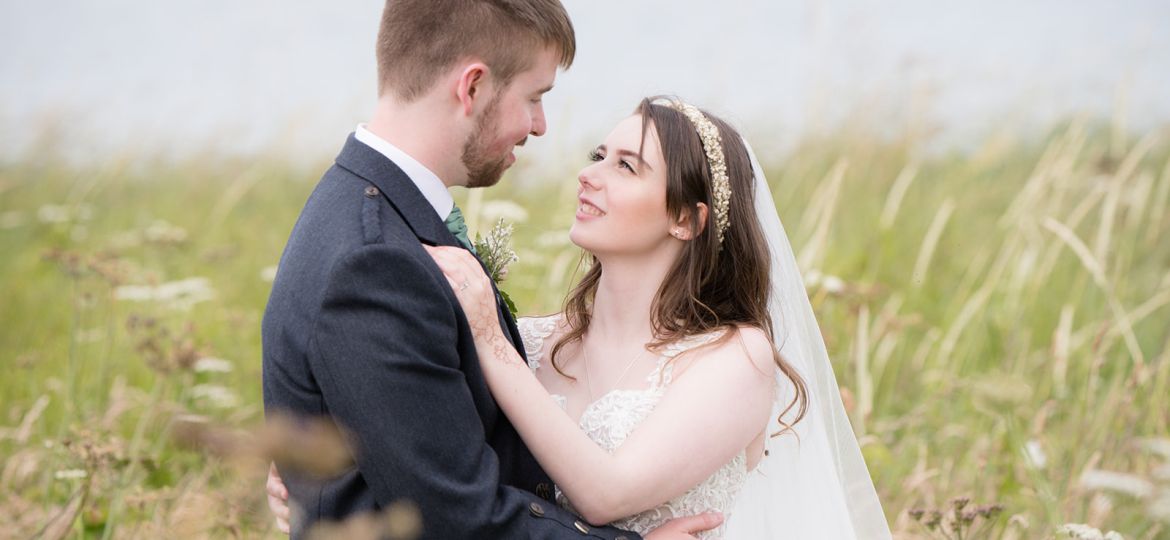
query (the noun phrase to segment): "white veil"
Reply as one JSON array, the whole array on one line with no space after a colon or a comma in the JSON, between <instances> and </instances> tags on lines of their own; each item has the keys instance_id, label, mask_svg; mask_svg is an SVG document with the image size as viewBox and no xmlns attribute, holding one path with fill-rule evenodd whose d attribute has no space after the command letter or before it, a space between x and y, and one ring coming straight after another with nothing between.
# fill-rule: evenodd
<instances>
[{"instance_id":1,"label":"white veil","mask_svg":"<svg viewBox=\"0 0 1170 540\"><path fill-rule=\"evenodd\" d=\"M794 539L803 540L851 540L890 539L891 534L874 487L842 403L833 370L792 249L778 215L768 184L751 147L744 141L753 165L756 214L769 246L771 258L771 290L769 310L775 329L775 342L783 357L800 373L807 385L809 400L806 416L792 428L799 437L790 433L767 439L767 453L755 470L751 472L730 516L725 537L730 540ZM778 394L768 431L770 435L782 429L776 418L794 395L793 385L778 371Z\"/></svg>"}]
</instances>

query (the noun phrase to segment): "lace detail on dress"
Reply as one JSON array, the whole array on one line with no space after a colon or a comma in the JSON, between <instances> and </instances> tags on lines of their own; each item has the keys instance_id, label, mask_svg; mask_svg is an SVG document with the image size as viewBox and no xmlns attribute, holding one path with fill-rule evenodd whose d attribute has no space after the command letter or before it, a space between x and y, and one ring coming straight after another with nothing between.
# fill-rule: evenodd
<instances>
[{"instance_id":1,"label":"lace detail on dress","mask_svg":"<svg viewBox=\"0 0 1170 540\"><path fill-rule=\"evenodd\" d=\"M517 326L523 342L528 366L534 372L540 368L544 353L544 344L547 338L554 333L561 316L557 314L546 317L525 317L517 320ZM554 402L562 409L567 409L567 401L565 397L557 394L550 394Z\"/></svg>"},{"instance_id":2,"label":"lace detail on dress","mask_svg":"<svg viewBox=\"0 0 1170 540\"><path fill-rule=\"evenodd\" d=\"M681 354L688 351L713 342L723 334L720 330L709 333L691 336L665 346L655 369L648 375L647 380L650 384L650 388L669 385L673 378L673 372L674 364L672 360Z\"/></svg>"},{"instance_id":3,"label":"lace detail on dress","mask_svg":"<svg viewBox=\"0 0 1170 540\"><path fill-rule=\"evenodd\" d=\"M544 341L555 332L560 316L560 314L544 317L525 317L517 320L517 326L523 342L528 365L534 371L540 367L540 362L543 357Z\"/></svg>"},{"instance_id":4,"label":"lace detail on dress","mask_svg":"<svg viewBox=\"0 0 1170 540\"><path fill-rule=\"evenodd\" d=\"M580 427L597 445L612 454L653 410L671 382L674 363L670 361L683 352L708 343L720 336L719 332L689 338L668 346L659 359L656 367L647 377L648 387L640 390L612 390L586 407L580 420ZM693 515L714 510L729 515L735 499L747 478L746 453L741 451L736 457L716 471L713 475L682 495L655 508L615 521L614 526L644 535L672 518ZM575 512L570 502L558 488L555 499L564 507ZM719 538L725 529L721 528L698 535L703 539ZM554 399L564 407L565 397L553 395Z\"/></svg>"}]
</instances>

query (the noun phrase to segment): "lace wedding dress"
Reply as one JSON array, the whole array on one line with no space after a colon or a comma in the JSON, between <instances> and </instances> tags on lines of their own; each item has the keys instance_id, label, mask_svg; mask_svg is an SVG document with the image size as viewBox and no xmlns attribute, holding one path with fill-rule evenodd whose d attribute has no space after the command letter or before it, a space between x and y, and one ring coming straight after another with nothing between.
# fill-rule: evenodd
<instances>
[{"instance_id":1,"label":"lace wedding dress","mask_svg":"<svg viewBox=\"0 0 1170 540\"><path fill-rule=\"evenodd\" d=\"M656 368L646 377L646 387L642 389L614 389L588 405L582 414L579 425L592 441L608 452L613 453L653 410L672 381L673 364L669 361L683 352L713 341L719 334L709 334L692 337L670 345L658 358ZM644 512L615 521L612 526L644 535L674 517L690 516L709 511L718 511L729 517L736 497L748 476L745 452L741 451L738 455L705 480L682 495ZM541 318L522 318L517 323L524 342L529 368L539 370L546 351L545 340L554 333L561 319L560 315ZM555 496L558 504L575 512L571 503L558 488ZM720 538L723 533L723 527L698 535L702 539ZM553 398L562 408L566 408L566 397L554 394Z\"/></svg>"},{"instance_id":2,"label":"lace wedding dress","mask_svg":"<svg viewBox=\"0 0 1170 540\"><path fill-rule=\"evenodd\" d=\"M793 435L766 439L764 456L750 473L745 472L745 456L741 454L690 491L653 509L618 521L616 525L643 534L673 517L715 510L727 516L724 527L702 536L741 540L813 539L820 540L890 540L892 536L878 496L843 404L832 366L791 245L783 228L767 181L750 145L745 141L753 168L753 206L767 242L770 258L769 316L776 326L775 347L807 383L809 403L804 419L792 426ZM670 385L671 365L667 360L712 339L698 336L666 351L642 390L615 390L585 408L579 425L595 443L612 453L650 413ZM519 323L531 367L539 369L546 350L545 341L555 330L561 318L521 319ZM768 428L769 434L784 430L777 419L792 398L791 386L777 370L777 394ZM559 491L557 501L572 508Z\"/></svg>"}]
</instances>

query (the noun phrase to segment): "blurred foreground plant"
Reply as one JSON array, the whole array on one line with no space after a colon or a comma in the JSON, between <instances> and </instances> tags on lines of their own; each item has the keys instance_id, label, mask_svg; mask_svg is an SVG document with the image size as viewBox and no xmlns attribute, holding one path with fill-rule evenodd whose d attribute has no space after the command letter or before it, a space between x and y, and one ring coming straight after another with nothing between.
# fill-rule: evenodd
<instances>
[{"instance_id":1,"label":"blurred foreground plant","mask_svg":"<svg viewBox=\"0 0 1170 540\"><path fill-rule=\"evenodd\" d=\"M973 540L994 538L999 518L1005 508L1001 504L972 505L969 498L962 497L952 499L948 507L936 509L913 509L908 512L909 516L921 525L935 537L950 540Z\"/></svg>"}]
</instances>

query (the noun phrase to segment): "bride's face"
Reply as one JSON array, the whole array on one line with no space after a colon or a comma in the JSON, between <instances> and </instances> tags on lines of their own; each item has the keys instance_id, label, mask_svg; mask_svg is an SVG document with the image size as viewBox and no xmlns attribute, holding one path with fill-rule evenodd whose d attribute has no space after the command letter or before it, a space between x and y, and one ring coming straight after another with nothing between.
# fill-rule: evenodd
<instances>
[{"instance_id":1,"label":"bride's face","mask_svg":"<svg viewBox=\"0 0 1170 540\"><path fill-rule=\"evenodd\" d=\"M669 232L674 224L666 209L666 168L656 130L651 125L646 131L644 145L642 138L642 116L635 115L622 120L591 154L592 163L579 173L578 204L574 223L570 231L570 238L575 244L596 255L646 253L660 248L672 241Z\"/></svg>"}]
</instances>

